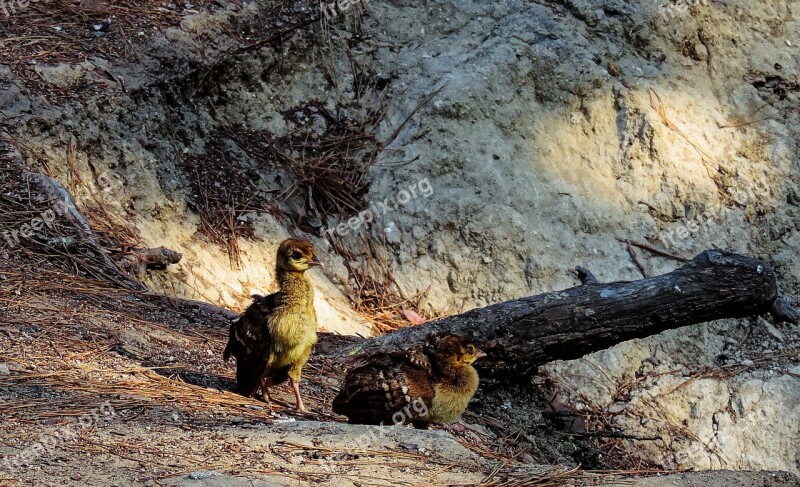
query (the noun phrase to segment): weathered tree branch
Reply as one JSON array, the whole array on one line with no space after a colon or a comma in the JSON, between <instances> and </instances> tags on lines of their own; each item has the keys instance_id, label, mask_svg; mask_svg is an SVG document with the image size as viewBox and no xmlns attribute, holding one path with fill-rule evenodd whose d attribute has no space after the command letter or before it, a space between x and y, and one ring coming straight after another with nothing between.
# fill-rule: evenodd
<instances>
[{"instance_id":1,"label":"weathered tree branch","mask_svg":"<svg viewBox=\"0 0 800 487\"><path fill-rule=\"evenodd\" d=\"M118 260L119 267L140 277L147 269L160 270L166 269L169 265L178 263L182 258L182 254L163 247L136 250L131 253L125 255Z\"/></svg>"},{"instance_id":2,"label":"weathered tree branch","mask_svg":"<svg viewBox=\"0 0 800 487\"><path fill-rule=\"evenodd\" d=\"M800 324L800 313L794 308L792 306L788 299L784 296L779 296L773 303L770 311L776 319L794 324Z\"/></svg>"},{"instance_id":3,"label":"weathered tree branch","mask_svg":"<svg viewBox=\"0 0 800 487\"><path fill-rule=\"evenodd\" d=\"M585 285L561 291L548 293L493 305L415 327L405 329L355 345L343 353L350 354L374 347L388 348L403 347L421 343L429 332L447 332L470 336L479 343L490 357L481 364L485 370L521 376L529 374L539 365L552 361L574 359L628 340L653 335L668 329L720 319L750 316L773 312L777 319L797 322L797 313L785 299L780 296L775 272L766 262L718 250L708 250L671 273L633 282L598 283L587 269L579 268L577 273Z\"/></svg>"},{"instance_id":4,"label":"weathered tree branch","mask_svg":"<svg viewBox=\"0 0 800 487\"><path fill-rule=\"evenodd\" d=\"M23 160L18 148L6 133L0 133L0 152L4 152L4 159L19 170L22 178L35 188L48 203L55 206L50 210L71 222L80 239L86 243L97 257L104 265L102 269L94 270L110 280L133 290L145 290L145 285L125 274L109 256L96 237L87 218L80 211L72 195L57 180L46 175L30 170ZM77 244L76 239L69 237L48 240L46 244L62 247L66 250L70 250Z\"/></svg>"},{"instance_id":5,"label":"weathered tree branch","mask_svg":"<svg viewBox=\"0 0 800 487\"><path fill-rule=\"evenodd\" d=\"M56 179L32 170L26 165L18 148L10 137L5 132L0 132L0 154L5 162L17 171L28 187L35 189L39 194L34 198L41 203L45 202L51 207L42 214L42 219L49 222L45 216L48 212L53 220L57 217L69 222L76 235L62 235L50 237L36 234L35 238L46 246L72 254L81 252L81 247L98 260L92 270L96 274L132 290L143 291L147 288L133 276L139 276L147 269L165 269L168 265L178 263L182 257L180 253L164 248L135 250L116 261L112 259L95 234L88 219L80 210L72 194Z\"/></svg>"}]
</instances>

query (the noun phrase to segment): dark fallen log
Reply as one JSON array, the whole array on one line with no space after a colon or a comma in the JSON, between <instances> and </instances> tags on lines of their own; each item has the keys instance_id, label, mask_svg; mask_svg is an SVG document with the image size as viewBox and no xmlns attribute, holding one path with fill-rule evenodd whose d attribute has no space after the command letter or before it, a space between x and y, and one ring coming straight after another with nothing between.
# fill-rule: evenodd
<instances>
[{"instance_id":1,"label":"dark fallen log","mask_svg":"<svg viewBox=\"0 0 800 487\"><path fill-rule=\"evenodd\" d=\"M493 305L372 339L344 350L342 357L374 347L386 348L405 347L421 343L429 332L447 332L473 337L488 354L488 358L476 364L485 371L521 376L531 373L540 365L551 361L575 359L631 339L654 335L665 330L719 319L744 317L772 313L777 319L797 323L798 314L786 299L780 296L776 274L769 264L759 260L718 250L708 250L676 270L664 275L632 282L600 283L588 270L578 267L576 273L585 285L561 291L548 293Z\"/></svg>"}]
</instances>

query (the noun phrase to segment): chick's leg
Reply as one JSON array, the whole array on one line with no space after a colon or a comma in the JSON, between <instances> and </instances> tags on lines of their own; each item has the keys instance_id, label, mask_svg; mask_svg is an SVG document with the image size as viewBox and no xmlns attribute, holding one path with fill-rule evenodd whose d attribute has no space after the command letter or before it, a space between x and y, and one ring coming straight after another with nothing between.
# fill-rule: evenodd
<instances>
[{"instance_id":1,"label":"chick's leg","mask_svg":"<svg viewBox=\"0 0 800 487\"><path fill-rule=\"evenodd\" d=\"M300 394L299 387L303 367L307 361L312 351L313 347L311 345L303 354L300 358L290 369L288 373L289 378L296 400L296 410L300 412L308 412L304 405Z\"/></svg>"},{"instance_id":2,"label":"chick's leg","mask_svg":"<svg viewBox=\"0 0 800 487\"><path fill-rule=\"evenodd\" d=\"M266 402L270 412L273 410L272 405L272 399L268 387L267 382L268 382L266 378L262 378L260 382L261 394L260 400Z\"/></svg>"},{"instance_id":3,"label":"chick's leg","mask_svg":"<svg viewBox=\"0 0 800 487\"><path fill-rule=\"evenodd\" d=\"M299 380L290 379L290 383L293 389L296 400L296 410L299 412L309 412L305 407L300 394L299 387Z\"/></svg>"}]
</instances>

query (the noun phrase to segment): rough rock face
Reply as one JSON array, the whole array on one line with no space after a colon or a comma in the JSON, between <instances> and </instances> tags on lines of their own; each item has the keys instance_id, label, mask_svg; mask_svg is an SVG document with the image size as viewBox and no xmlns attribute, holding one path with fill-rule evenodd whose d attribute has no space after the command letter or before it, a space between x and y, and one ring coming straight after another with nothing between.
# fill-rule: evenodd
<instances>
[{"instance_id":1,"label":"rough rock face","mask_svg":"<svg viewBox=\"0 0 800 487\"><path fill-rule=\"evenodd\" d=\"M582 412L588 424L603 416L614 427L632 436L650 439L634 442L636 454L642 458L670 468L723 469L774 469L796 471L800 462L797 446L792 438L800 432L800 389L795 365L780 357L780 353L752 349L744 355L733 351L734 357L721 367L707 356L716 348L704 346L712 341L722 341L720 335L731 329L740 338L729 341L728 353L743 340L746 332L720 326L713 328L704 325L690 333L673 331L644 340L634 340L577 361L552 363L544 371L559 385L560 391L554 402L560 407L571 406ZM752 361L741 356L757 357Z\"/></svg>"},{"instance_id":2,"label":"rough rock face","mask_svg":"<svg viewBox=\"0 0 800 487\"><path fill-rule=\"evenodd\" d=\"M797 6L767 7L756 18L777 30L767 38L741 25L738 6L699 6L665 24L655 5L635 5L622 2L566 2L562 5L502 2L498 4L435 2L423 7L390 8L381 4L370 4L380 37L414 48L379 51L386 70L396 74L404 97L395 120L410 110L422 94L448 83L428 114L396 144L408 157L420 154L420 161L383 174L373 191L377 200L423 177L429 178L435 194L417 208L390 215L383 226L396 228L401 237L395 253L410 287L422 288L433 281L432 304L436 307L481 305L525 294L571 286L575 282L564 270L577 262L587 265L606 280L640 278L625 250L613 237L639 239L654 236L688 255L714 245L752 253L788 251L796 234L796 207L785 202L797 190L796 121L796 89L780 101L756 79L776 75L792 86L797 76L796 46L786 17L795 18ZM774 117L765 122L721 129L766 103ZM666 271L673 262L643 262L649 274ZM703 29L707 50L697 37ZM714 75L709 76L708 50ZM664 118L652 106L663 107ZM758 45L758 53L746 49Z\"/></svg>"},{"instance_id":3,"label":"rough rock face","mask_svg":"<svg viewBox=\"0 0 800 487\"><path fill-rule=\"evenodd\" d=\"M373 192L378 199L424 177L429 179L435 194L416 209L392 214L383 225L399 235L393 250L401 283L414 291L432 284L431 303L440 308L474 306L576 284L565 271L575 264L586 265L605 281L642 277L617 238L654 239L688 256L714 246L757 255L772 255L788 291L798 291L798 182L800 178L798 151L798 6L790 2L753 6L745 2L701 4L662 16L656 3L570 1L556 3L499 2L493 5L442 1L396 8L370 4L379 37L409 46L379 52L385 67L398 75L406 112L422 94L448 83L428 114L398 143L407 158L420 154L419 162L382 175ZM688 468L800 469L800 451L794 441L800 422L800 383L789 367L797 363L797 329L760 321L709 324L626 344L579 361L551 365L545 372L560 385L562 406L612 411L613 425L633 437L661 436L659 441L625 441L627 450L661 466ZM676 263L638 253L647 275L666 272Z\"/></svg>"},{"instance_id":4,"label":"rough rock face","mask_svg":"<svg viewBox=\"0 0 800 487\"><path fill-rule=\"evenodd\" d=\"M370 0L355 27L353 13L326 20L324 31L301 32L280 46L221 61L211 87L198 88L197 75L230 47L224 28L259 12L254 4L237 14L197 15L154 39L140 66L113 66L127 81L129 92L95 97L83 105L48 110L14 87L2 97L10 111L32 110L43 118L20 128L28 143L47 156L50 168L65 182L69 173L63 142L74 136L79 148L75 167L87 178L110 171L120 182L101 194L113 213L134 225L148 245L164 245L184 253L184 262L168 275L148 277L153 289L240 307L252 292L266 291L272 280L274 246L293 226L266 213L248 214L254 237L239 239L241 265L232 267L228 253L199 236L187 158L207 153L220 128L267 130L279 137L287 131L286 112L317 99L330 109L358 98L349 58L378 79L389 80L387 115L379 135L386 139L430 92L445 88L409 122L373 169L368 201L390 203L362 228L382 242L376 251L385 257L406 294L427 290L431 308L444 313L577 284L566 270L581 263L605 281L642 277L619 239L653 239L687 256L716 246L743 253L771 256L789 294L800 292L800 187L798 84L800 5L795 2L679 2L666 10L657 2L592 1L494 2ZM629 452L657 465L687 468L778 469L798 472L800 409L796 329L760 320L713 323L634 341L578 361L550 365L544 372L561 387L560 407L609 412L614 425L630 436L660 436L658 441L623 440ZM349 279L340 259L319 235L315 241L331 264L316 280L320 321L328 330L367 334L370 326L349 309L342 287ZM253 187L235 189L268 193L295 223L306 218L305 195L283 193L293 182L284 170L263 166L243 149L230 149L244 169L258 174ZM97 58L71 67L41 67L39 75L62 88L101 77L109 62ZM670 270L676 263L639 252L638 258L648 276ZM366 252L356 231L344 235L345 245L357 254ZM348 58L343 47L357 29L363 32ZM90 195L75 195L84 204Z\"/></svg>"}]
</instances>

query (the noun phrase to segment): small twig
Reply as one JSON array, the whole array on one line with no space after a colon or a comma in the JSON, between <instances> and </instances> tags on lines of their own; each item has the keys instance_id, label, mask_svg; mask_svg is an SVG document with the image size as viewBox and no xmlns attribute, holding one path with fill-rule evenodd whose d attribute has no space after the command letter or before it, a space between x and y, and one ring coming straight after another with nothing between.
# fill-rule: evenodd
<instances>
[{"instance_id":1,"label":"small twig","mask_svg":"<svg viewBox=\"0 0 800 487\"><path fill-rule=\"evenodd\" d=\"M712 52L710 48L709 42L705 36L703 29L698 29L698 37L701 43L705 48L707 52L707 56L706 60L709 77L713 79L714 76L712 60Z\"/></svg>"},{"instance_id":2,"label":"small twig","mask_svg":"<svg viewBox=\"0 0 800 487\"><path fill-rule=\"evenodd\" d=\"M773 115L766 115L765 117L759 118L748 119L744 116L739 117L730 122L726 124L718 124L719 129L736 128L761 122L775 118ZM765 108L770 106L767 102L753 112L752 115L754 117L758 114Z\"/></svg>"},{"instance_id":3,"label":"small twig","mask_svg":"<svg viewBox=\"0 0 800 487\"><path fill-rule=\"evenodd\" d=\"M628 439L644 441L656 441L664 439L660 436L648 436L644 437L640 436L630 435L614 432L601 432L571 433L566 433L570 436L575 436L595 438L611 438Z\"/></svg>"},{"instance_id":4,"label":"small twig","mask_svg":"<svg viewBox=\"0 0 800 487\"><path fill-rule=\"evenodd\" d=\"M660 96L654 89L650 88L649 92L650 96L650 106L657 112L661 119L663 124L679 135L696 150L704 161L713 161L712 157L703 150L699 145L694 142L676 125L671 121L667 115L666 109Z\"/></svg>"},{"instance_id":5,"label":"small twig","mask_svg":"<svg viewBox=\"0 0 800 487\"><path fill-rule=\"evenodd\" d=\"M664 249L661 249L650 244L629 240L627 239L617 238L618 241L649 251L657 255L667 258L682 262L686 262L690 260L689 259Z\"/></svg>"},{"instance_id":6,"label":"small twig","mask_svg":"<svg viewBox=\"0 0 800 487\"><path fill-rule=\"evenodd\" d=\"M637 255L632 245L631 241L625 241L627 250L631 259L637 267L641 273L644 278L648 277L645 270L643 266L638 259Z\"/></svg>"},{"instance_id":7,"label":"small twig","mask_svg":"<svg viewBox=\"0 0 800 487\"><path fill-rule=\"evenodd\" d=\"M385 148L389 146L393 142L403 129L408 122L412 119L414 115L428 103L437 95L447 87L446 82L445 84L428 95L418 104L406 118L385 141L380 144L380 147Z\"/></svg>"}]
</instances>

